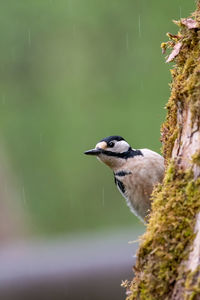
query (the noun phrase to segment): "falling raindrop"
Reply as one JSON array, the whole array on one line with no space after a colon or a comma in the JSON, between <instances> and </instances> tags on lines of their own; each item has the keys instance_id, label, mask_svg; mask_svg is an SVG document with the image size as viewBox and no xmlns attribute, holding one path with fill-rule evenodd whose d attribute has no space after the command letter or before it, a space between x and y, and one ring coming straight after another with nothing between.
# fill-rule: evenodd
<instances>
[{"instance_id":1,"label":"falling raindrop","mask_svg":"<svg viewBox=\"0 0 200 300\"><path fill-rule=\"evenodd\" d=\"M102 192L102 204L104 207L105 201L105 189L103 187Z\"/></svg>"},{"instance_id":2,"label":"falling raindrop","mask_svg":"<svg viewBox=\"0 0 200 300\"><path fill-rule=\"evenodd\" d=\"M24 204L26 204L26 200L25 189L23 185L22 190L22 197Z\"/></svg>"},{"instance_id":3,"label":"falling raindrop","mask_svg":"<svg viewBox=\"0 0 200 300\"><path fill-rule=\"evenodd\" d=\"M31 31L32 30L28 29L28 41L29 47L31 44Z\"/></svg>"},{"instance_id":4,"label":"falling raindrop","mask_svg":"<svg viewBox=\"0 0 200 300\"><path fill-rule=\"evenodd\" d=\"M126 49L129 50L129 35L130 34L126 33Z\"/></svg>"},{"instance_id":5,"label":"falling raindrop","mask_svg":"<svg viewBox=\"0 0 200 300\"><path fill-rule=\"evenodd\" d=\"M138 20L138 27L139 37L141 37L141 15L139 15Z\"/></svg>"},{"instance_id":6,"label":"falling raindrop","mask_svg":"<svg viewBox=\"0 0 200 300\"><path fill-rule=\"evenodd\" d=\"M67 3L67 9L69 14L73 13L72 12L72 4L70 0L68 0Z\"/></svg>"},{"instance_id":7,"label":"falling raindrop","mask_svg":"<svg viewBox=\"0 0 200 300\"><path fill-rule=\"evenodd\" d=\"M179 15L181 19L182 17L182 7L180 5L179 10Z\"/></svg>"}]
</instances>

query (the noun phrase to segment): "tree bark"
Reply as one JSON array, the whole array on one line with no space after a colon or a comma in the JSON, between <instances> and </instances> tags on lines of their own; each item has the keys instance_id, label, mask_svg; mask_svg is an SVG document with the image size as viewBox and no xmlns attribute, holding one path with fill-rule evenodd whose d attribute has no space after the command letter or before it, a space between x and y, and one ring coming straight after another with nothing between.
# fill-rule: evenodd
<instances>
[{"instance_id":1,"label":"tree bark","mask_svg":"<svg viewBox=\"0 0 200 300\"><path fill-rule=\"evenodd\" d=\"M162 49L173 48L166 62L175 61L172 71L171 95L167 105L168 113L161 131L162 135L163 151L166 167L166 172L163 184L155 187L152 197L152 214L146 232L142 238L135 267L134 266L135 276L132 282L127 285L127 300L140 299L156 300L167 299L174 300L189 299L200 299L200 1L198 1L196 10L191 17L174 22L180 27L177 35L169 35L170 41L162 44Z\"/></svg>"}]
</instances>

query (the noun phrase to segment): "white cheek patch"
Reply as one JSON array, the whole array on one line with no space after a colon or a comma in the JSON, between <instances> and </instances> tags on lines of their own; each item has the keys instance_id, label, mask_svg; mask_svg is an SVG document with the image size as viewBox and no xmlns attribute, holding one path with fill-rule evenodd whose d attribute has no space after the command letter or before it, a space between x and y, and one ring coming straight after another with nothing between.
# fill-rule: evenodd
<instances>
[{"instance_id":1,"label":"white cheek patch","mask_svg":"<svg viewBox=\"0 0 200 300\"><path fill-rule=\"evenodd\" d=\"M127 152L129 150L130 146L126 141L122 140L123 141L113 141L115 142L115 146L112 148L108 148L106 149L113 152L120 153Z\"/></svg>"}]
</instances>

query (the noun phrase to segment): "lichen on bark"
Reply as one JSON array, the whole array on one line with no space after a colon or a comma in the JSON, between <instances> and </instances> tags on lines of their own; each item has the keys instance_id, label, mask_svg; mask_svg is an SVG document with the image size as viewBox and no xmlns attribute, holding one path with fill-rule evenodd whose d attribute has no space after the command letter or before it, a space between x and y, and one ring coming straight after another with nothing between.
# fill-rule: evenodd
<instances>
[{"instance_id":1,"label":"lichen on bark","mask_svg":"<svg viewBox=\"0 0 200 300\"><path fill-rule=\"evenodd\" d=\"M161 130L163 150L166 166L166 173L163 183L155 188L152 195L152 212L146 233L142 236L136 263L134 267L135 276L132 282L127 285L127 300L142 299L148 300L177 299L198 299L200 295L200 252L199 229L197 225L200 219L200 124L200 2L198 1L196 10L191 17L174 22L180 27L177 35L168 34L170 41L161 45L165 52L167 47L172 48L172 52L167 60L176 62L171 71L172 76L171 95L166 107L168 111L166 119Z\"/></svg>"}]
</instances>

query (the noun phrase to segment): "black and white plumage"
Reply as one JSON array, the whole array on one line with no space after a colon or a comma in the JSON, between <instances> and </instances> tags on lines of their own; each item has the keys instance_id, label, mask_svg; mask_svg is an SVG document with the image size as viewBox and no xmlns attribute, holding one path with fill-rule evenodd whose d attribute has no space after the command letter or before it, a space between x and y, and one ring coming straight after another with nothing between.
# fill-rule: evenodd
<instances>
[{"instance_id":1,"label":"black and white plumage","mask_svg":"<svg viewBox=\"0 0 200 300\"><path fill-rule=\"evenodd\" d=\"M88 155L95 155L101 161L107 165L113 170L115 182L119 190L125 199L132 212L145 222L151 208L151 204L150 197L155 184L161 182L164 176L164 160L162 156L155 152L148 149L139 149L141 150L132 149L130 145L120 136L110 136L101 140L94 148L84 153Z\"/></svg>"}]
</instances>

